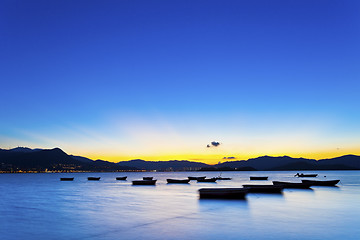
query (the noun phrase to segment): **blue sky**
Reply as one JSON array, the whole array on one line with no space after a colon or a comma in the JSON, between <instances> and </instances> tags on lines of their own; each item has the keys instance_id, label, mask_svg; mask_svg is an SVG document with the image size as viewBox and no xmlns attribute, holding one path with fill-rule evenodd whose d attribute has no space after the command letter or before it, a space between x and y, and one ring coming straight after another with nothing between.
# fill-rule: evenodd
<instances>
[{"instance_id":1,"label":"blue sky","mask_svg":"<svg viewBox=\"0 0 360 240\"><path fill-rule=\"evenodd\" d=\"M88 1L21 1L5 0L0 2L0 67L1 89L0 148L7 148L19 146L42 147L61 147L65 152L114 161L135 158L164 160L169 158L198 159L215 162L223 156L234 156L241 160L262 155L287 155L319 158L351 153L360 154L359 100L360 78L360 2L356 1ZM205 149L205 145L214 140L222 143L218 148Z\"/></svg>"}]
</instances>

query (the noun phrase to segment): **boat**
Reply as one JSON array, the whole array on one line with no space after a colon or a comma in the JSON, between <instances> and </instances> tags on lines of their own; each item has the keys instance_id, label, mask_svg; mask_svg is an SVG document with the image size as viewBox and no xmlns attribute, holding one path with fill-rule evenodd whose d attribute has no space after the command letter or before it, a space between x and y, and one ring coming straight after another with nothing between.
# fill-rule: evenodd
<instances>
[{"instance_id":1,"label":"boat","mask_svg":"<svg viewBox=\"0 0 360 240\"><path fill-rule=\"evenodd\" d=\"M279 185L283 187L284 188L293 188L306 189L310 188L311 185L306 183L305 183L300 182L302 183L287 182L277 181L273 181L273 185Z\"/></svg>"},{"instance_id":2,"label":"boat","mask_svg":"<svg viewBox=\"0 0 360 240\"><path fill-rule=\"evenodd\" d=\"M201 177L188 177L189 180L193 180L204 179L207 177L205 176Z\"/></svg>"},{"instance_id":3,"label":"boat","mask_svg":"<svg viewBox=\"0 0 360 240\"><path fill-rule=\"evenodd\" d=\"M73 181L74 179L74 177L70 178L69 178L63 177L65 178L60 178L60 181Z\"/></svg>"},{"instance_id":4,"label":"boat","mask_svg":"<svg viewBox=\"0 0 360 240\"><path fill-rule=\"evenodd\" d=\"M302 180L303 183L310 184L312 186L334 186L341 180Z\"/></svg>"},{"instance_id":5,"label":"boat","mask_svg":"<svg viewBox=\"0 0 360 240\"><path fill-rule=\"evenodd\" d=\"M301 174L298 173L294 175L296 176L294 177L316 177L319 175L317 174L307 174L299 173Z\"/></svg>"},{"instance_id":6,"label":"boat","mask_svg":"<svg viewBox=\"0 0 360 240\"><path fill-rule=\"evenodd\" d=\"M215 178L207 178L209 179L203 178L205 179L197 179L197 182L216 182L217 179Z\"/></svg>"},{"instance_id":7,"label":"boat","mask_svg":"<svg viewBox=\"0 0 360 240\"><path fill-rule=\"evenodd\" d=\"M243 188L201 188L203 189L199 189L199 194L201 199L207 198L214 199L245 199L245 196L248 191L247 189Z\"/></svg>"},{"instance_id":8,"label":"boat","mask_svg":"<svg viewBox=\"0 0 360 240\"><path fill-rule=\"evenodd\" d=\"M135 185L155 185L157 180L136 180L132 181L132 184Z\"/></svg>"},{"instance_id":9,"label":"boat","mask_svg":"<svg viewBox=\"0 0 360 240\"><path fill-rule=\"evenodd\" d=\"M219 176L220 177L215 177L217 181L218 180L232 180L232 178L221 177Z\"/></svg>"},{"instance_id":10,"label":"boat","mask_svg":"<svg viewBox=\"0 0 360 240\"><path fill-rule=\"evenodd\" d=\"M127 178L127 176L123 177L116 177L116 180L126 180Z\"/></svg>"},{"instance_id":11,"label":"boat","mask_svg":"<svg viewBox=\"0 0 360 240\"><path fill-rule=\"evenodd\" d=\"M266 176L250 176L250 180L268 180L268 177Z\"/></svg>"},{"instance_id":12,"label":"boat","mask_svg":"<svg viewBox=\"0 0 360 240\"><path fill-rule=\"evenodd\" d=\"M143 180L153 180L153 177L143 177Z\"/></svg>"},{"instance_id":13,"label":"boat","mask_svg":"<svg viewBox=\"0 0 360 240\"><path fill-rule=\"evenodd\" d=\"M283 187L279 185L261 185L247 184L242 186L247 189L248 189L248 192L251 193L282 193Z\"/></svg>"},{"instance_id":14,"label":"boat","mask_svg":"<svg viewBox=\"0 0 360 240\"><path fill-rule=\"evenodd\" d=\"M95 181L101 180L100 179L100 177L88 177L88 180Z\"/></svg>"},{"instance_id":15,"label":"boat","mask_svg":"<svg viewBox=\"0 0 360 240\"><path fill-rule=\"evenodd\" d=\"M191 179L167 179L167 183L175 183L188 184L190 180Z\"/></svg>"}]
</instances>

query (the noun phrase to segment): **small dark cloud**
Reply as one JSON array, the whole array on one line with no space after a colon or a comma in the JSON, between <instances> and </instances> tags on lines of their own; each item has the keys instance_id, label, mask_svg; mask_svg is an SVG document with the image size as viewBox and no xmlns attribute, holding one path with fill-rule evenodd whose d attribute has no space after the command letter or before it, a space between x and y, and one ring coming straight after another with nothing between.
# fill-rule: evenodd
<instances>
[{"instance_id":1,"label":"small dark cloud","mask_svg":"<svg viewBox=\"0 0 360 240\"><path fill-rule=\"evenodd\" d=\"M236 159L236 157L223 157L223 159Z\"/></svg>"},{"instance_id":2,"label":"small dark cloud","mask_svg":"<svg viewBox=\"0 0 360 240\"><path fill-rule=\"evenodd\" d=\"M209 145L208 143L206 147L208 148L213 147L218 147L221 143L216 141L212 141Z\"/></svg>"}]
</instances>

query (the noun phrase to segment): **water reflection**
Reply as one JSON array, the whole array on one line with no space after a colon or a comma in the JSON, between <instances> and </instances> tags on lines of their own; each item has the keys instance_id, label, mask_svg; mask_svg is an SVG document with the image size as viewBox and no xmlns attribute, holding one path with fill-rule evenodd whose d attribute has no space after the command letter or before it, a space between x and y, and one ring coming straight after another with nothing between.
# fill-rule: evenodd
<instances>
[{"instance_id":1,"label":"water reflection","mask_svg":"<svg viewBox=\"0 0 360 240\"><path fill-rule=\"evenodd\" d=\"M270 194L248 193L245 200L199 199L198 189L205 187L225 187L236 188L248 183L251 172L227 172L225 177L233 177L232 181L219 181L215 183L198 183L193 181L188 184L166 184L166 178L182 179L195 173L154 173L153 177L158 179L156 186L133 186L130 181L143 178L144 173L128 173L128 181L116 181L117 173L95 173L101 180L97 182L88 182L89 173L67 174L0 174L0 190L3 194L0 200L0 234L5 240L20 239L42 239L47 236L52 239L102 239L139 239L145 237L150 240L161 239L296 239L304 238L315 239L359 239L360 233L357 223L360 213L360 171L327 171L321 174L341 181L340 187L329 187L315 186L310 189L284 189L283 194ZM294 181L293 172L261 172L269 177L269 185L272 180L287 181ZM75 177L73 182L60 182L59 177ZM206 173L197 173L201 175L210 175ZM221 173L211 173L217 176Z\"/></svg>"}]
</instances>

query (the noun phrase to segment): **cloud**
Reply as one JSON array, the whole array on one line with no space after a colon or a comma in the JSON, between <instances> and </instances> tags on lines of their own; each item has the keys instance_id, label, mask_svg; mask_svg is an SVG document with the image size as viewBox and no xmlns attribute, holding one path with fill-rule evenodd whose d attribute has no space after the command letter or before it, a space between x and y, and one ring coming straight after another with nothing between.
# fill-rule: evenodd
<instances>
[{"instance_id":1,"label":"cloud","mask_svg":"<svg viewBox=\"0 0 360 240\"><path fill-rule=\"evenodd\" d=\"M208 143L206 147L208 148L213 147L218 147L221 143L216 141L212 141L209 145Z\"/></svg>"},{"instance_id":2,"label":"cloud","mask_svg":"<svg viewBox=\"0 0 360 240\"><path fill-rule=\"evenodd\" d=\"M236 159L236 157L223 157L223 159Z\"/></svg>"}]
</instances>

